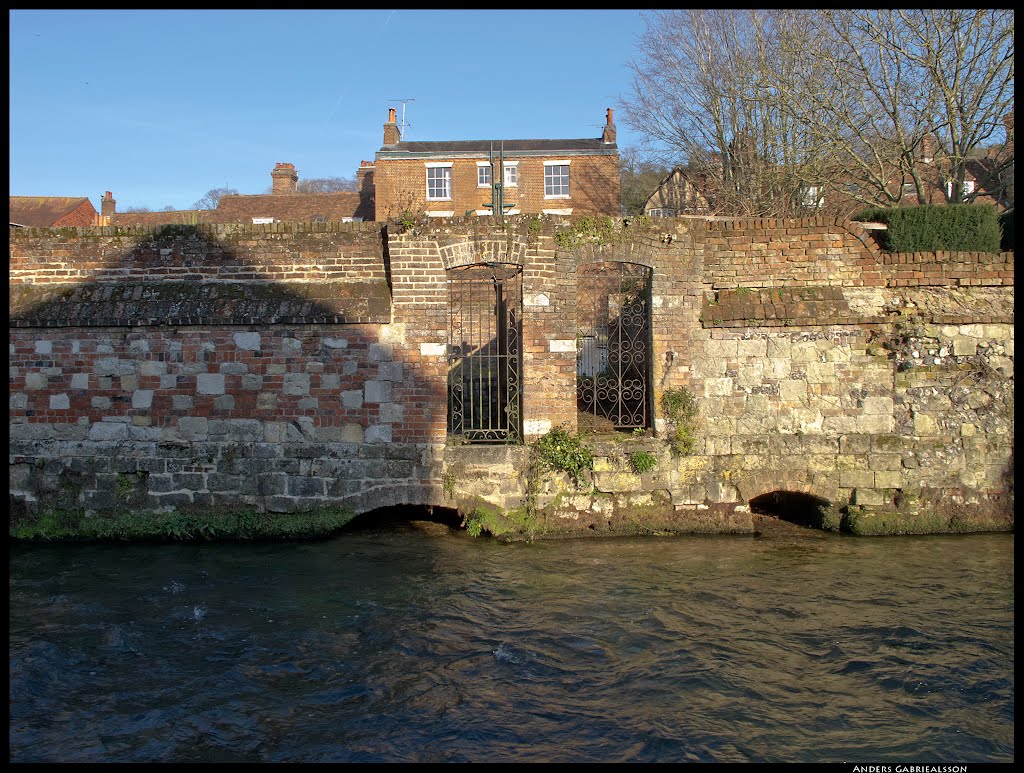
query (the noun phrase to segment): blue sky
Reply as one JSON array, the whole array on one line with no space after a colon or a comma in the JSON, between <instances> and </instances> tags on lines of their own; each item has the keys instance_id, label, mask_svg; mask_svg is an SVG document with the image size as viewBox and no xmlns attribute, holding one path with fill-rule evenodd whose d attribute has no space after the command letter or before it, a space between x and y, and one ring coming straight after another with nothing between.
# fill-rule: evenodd
<instances>
[{"instance_id":1,"label":"blue sky","mask_svg":"<svg viewBox=\"0 0 1024 773\"><path fill-rule=\"evenodd\" d=\"M616 10L392 10L238 10L10 10L10 194L15 195L88 196L98 210L103 191L112 191L118 207L189 208L211 188L226 186L248 194L267 192L271 170L277 162L294 162L301 178L353 176L361 159L372 160L380 145L389 106L402 110L401 98L415 99L406 103L407 139L425 140L599 137L608 106L615 108L631 87L627 64L645 27L640 11ZM616 112L619 149L640 143Z\"/></svg>"}]
</instances>

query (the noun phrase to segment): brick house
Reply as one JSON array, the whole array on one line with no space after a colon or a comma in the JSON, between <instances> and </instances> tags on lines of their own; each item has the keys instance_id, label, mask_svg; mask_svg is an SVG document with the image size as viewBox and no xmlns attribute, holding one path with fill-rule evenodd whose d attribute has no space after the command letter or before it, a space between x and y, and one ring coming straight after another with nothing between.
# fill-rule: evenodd
<instances>
[{"instance_id":1,"label":"brick house","mask_svg":"<svg viewBox=\"0 0 1024 773\"><path fill-rule=\"evenodd\" d=\"M383 145L375 154L371 183L377 220L385 220L407 210L433 217L445 217L469 215L490 216L496 191L493 183L501 182L506 214L620 215L619 157L612 109L608 109L602 137L593 139L406 141L401 139L395 108L391 108L384 129Z\"/></svg>"},{"instance_id":2,"label":"brick house","mask_svg":"<svg viewBox=\"0 0 1024 773\"><path fill-rule=\"evenodd\" d=\"M189 210L154 212L116 213L116 204L109 190L101 200L102 224L115 225L156 225L182 223L241 223L254 224L280 222L324 222L333 221L348 222L369 221L374 219L372 193L362 192L331 192L303 193L297 192L298 174L293 164L279 162L271 172L272 182L271 194L230 194L222 196L214 210ZM365 183L367 176L366 171L362 166L358 178Z\"/></svg>"},{"instance_id":3,"label":"brick house","mask_svg":"<svg viewBox=\"0 0 1024 773\"><path fill-rule=\"evenodd\" d=\"M84 197L14 196L10 196L9 203L10 224L15 226L32 227L85 227L95 225L98 214L89 199Z\"/></svg>"},{"instance_id":4,"label":"brick house","mask_svg":"<svg viewBox=\"0 0 1024 773\"><path fill-rule=\"evenodd\" d=\"M707 197L701 192L706 187L703 175L694 175L681 166L676 166L658 185L647 198L643 206L643 214L652 217L671 217L688 214L703 215L712 213Z\"/></svg>"}]
</instances>

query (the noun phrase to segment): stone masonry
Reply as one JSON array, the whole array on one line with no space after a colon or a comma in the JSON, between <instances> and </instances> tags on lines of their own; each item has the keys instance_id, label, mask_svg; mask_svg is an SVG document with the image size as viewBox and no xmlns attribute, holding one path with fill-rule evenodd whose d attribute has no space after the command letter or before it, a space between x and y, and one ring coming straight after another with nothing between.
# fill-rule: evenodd
<instances>
[{"instance_id":1,"label":"stone masonry","mask_svg":"<svg viewBox=\"0 0 1024 773\"><path fill-rule=\"evenodd\" d=\"M807 493L844 511L849 530L866 533L1012 528L1013 254L888 255L857 224L823 220L615 221L610 237L561 238L575 223L555 217L519 217L497 223L455 218L394 225L329 223L153 228L13 229L10 247L10 494L15 514L64 507L109 514L126 505L154 509L251 508L282 513L337 505L363 512L398 504L513 510L528 503L547 530L615 532L645 530L750 532L750 501L775 491ZM529 482L530 443L557 426L576 432L576 267L607 260L638 263L652 268L650 380L654 437L592 437L596 469L582 484L558 474ZM451 445L447 440L448 269L489 261L522 267L522 418L526 446ZM673 457L664 439L672 429L660 406L664 391L683 387L695 394L700 408L697 447L688 457ZM655 469L637 474L626 459L640 449L658 458Z\"/></svg>"}]
</instances>

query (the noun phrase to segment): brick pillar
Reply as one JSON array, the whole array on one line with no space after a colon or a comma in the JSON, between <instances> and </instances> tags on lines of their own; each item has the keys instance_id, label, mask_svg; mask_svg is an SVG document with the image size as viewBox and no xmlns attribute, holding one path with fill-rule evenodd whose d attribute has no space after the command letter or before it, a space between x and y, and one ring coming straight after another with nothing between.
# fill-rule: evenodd
<instances>
[{"instance_id":1,"label":"brick pillar","mask_svg":"<svg viewBox=\"0 0 1024 773\"><path fill-rule=\"evenodd\" d=\"M273 184L272 194L282 194L295 193L297 184L298 176L293 164L289 163L277 163L275 169L271 172Z\"/></svg>"}]
</instances>

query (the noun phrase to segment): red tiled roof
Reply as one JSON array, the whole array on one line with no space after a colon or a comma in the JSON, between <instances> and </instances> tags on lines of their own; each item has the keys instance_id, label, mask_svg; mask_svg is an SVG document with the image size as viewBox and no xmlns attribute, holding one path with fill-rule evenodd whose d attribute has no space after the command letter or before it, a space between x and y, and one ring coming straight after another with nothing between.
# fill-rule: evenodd
<instances>
[{"instance_id":1,"label":"red tiled roof","mask_svg":"<svg viewBox=\"0 0 1024 773\"><path fill-rule=\"evenodd\" d=\"M217 209L212 212L212 222L227 223L251 223L254 218L271 218L284 222L337 221L347 218L362 217L367 220L373 219L360 212L360 194L356 192L331 192L327 193L298 193L247 195L225 195L220 199Z\"/></svg>"},{"instance_id":2,"label":"red tiled roof","mask_svg":"<svg viewBox=\"0 0 1024 773\"><path fill-rule=\"evenodd\" d=\"M111 224L121 226L142 225L140 226L203 223L212 222L213 210L181 210L179 211L144 212L134 212L116 213L112 216Z\"/></svg>"},{"instance_id":3,"label":"red tiled roof","mask_svg":"<svg viewBox=\"0 0 1024 773\"><path fill-rule=\"evenodd\" d=\"M96 215L95 209L87 197L15 196L11 196L9 202L10 222L29 227L54 227L62 219L87 204L88 215L82 214L85 219ZM74 225L90 225L91 222L75 222ZM83 216L75 219L82 220Z\"/></svg>"}]
</instances>

